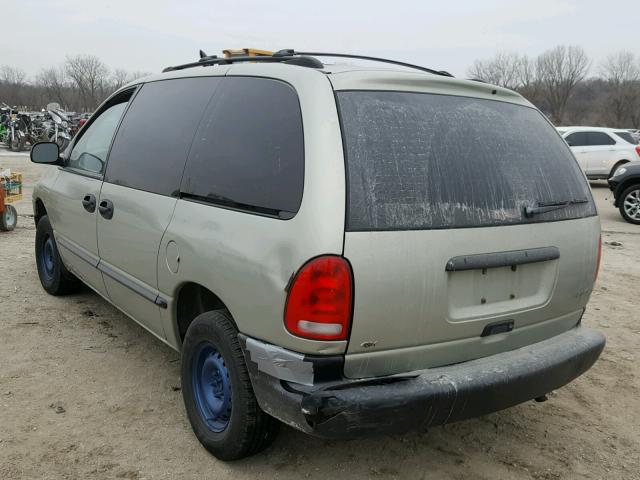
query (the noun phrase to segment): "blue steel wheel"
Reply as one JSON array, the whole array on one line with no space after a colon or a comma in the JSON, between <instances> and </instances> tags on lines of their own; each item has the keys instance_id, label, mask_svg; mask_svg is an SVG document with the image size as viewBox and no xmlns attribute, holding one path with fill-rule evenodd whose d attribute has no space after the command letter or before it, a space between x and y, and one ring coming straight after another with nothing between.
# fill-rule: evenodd
<instances>
[{"instance_id":1,"label":"blue steel wheel","mask_svg":"<svg viewBox=\"0 0 640 480\"><path fill-rule=\"evenodd\" d=\"M48 234L43 244L42 250L38 258L41 265L41 271L43 276L46 281L53 281L55 273L55 262L53 240Z\"/></svg>"},{"instance_id":2,"label":"blue steel wheel","mask_svg":"<svg viewBox=\"0 0 640 480\"><path fill-rule=\"evenodd\" d=\"M59 255L52 228L47 215L45 215L37 222L36 229L35 248L36 264L40 281L43 287L49 294L56 295L62 295L75 292L79 290L81 286L81 282L72 274L67 270Z\"/></svg>"},{"instance_id":3,"label":"blue steel wheel","mask_svg":"<svg viewBox=\"0 0 640 480\"><path fill-rule=\"evenodd\" d=\"M253 390L236 325L227 310L216 310L199 314L189 325L183 339L181 372L182 394L188 419L198 440L207 450L221 460L235 460L252 455L266 448L276 436L279 424L276 420L261 410Z\"/></svg>"},{"instance_id":4,"label":"blue steel wheel","mask_svg":"<svg viewBox=\"0 0 640 480\"><path fill-rule=\"evenodd\" d=\"M206 425L213 431L218 433L224 431L227 427L231 417L232 405L231 384L229 371L222 356L214 346L208 343L201 344L193 357L192 378L193 395L198 411Z\"/></svg>"}]
</instances>

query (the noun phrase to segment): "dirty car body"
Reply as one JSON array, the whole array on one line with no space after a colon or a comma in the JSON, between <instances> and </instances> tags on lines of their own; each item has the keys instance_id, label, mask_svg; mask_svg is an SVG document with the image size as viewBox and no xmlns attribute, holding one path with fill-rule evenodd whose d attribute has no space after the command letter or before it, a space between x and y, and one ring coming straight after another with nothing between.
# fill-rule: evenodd
<instances>
[{"instance_id":1,"label":"dirty car body","mask_svg":"<svg viewBox=\"0 0 640 480\"><path fill-rule=\"evenodd\" d=\"M46 218L41 237L55 247L65 268L164 342L182 352L184 401L195 432L204 446L221 458L232 459L255 453L268 434L246 447L229 450L238 419L240 370L247 368L250 395L267 415L310 434L332 438L401 431L460 420L513 406L561 387L589 369L604 347L604 336L580 324L599 268L600 225L589 187L571 151L540 112L515 92L482 83L453 79L446 75L295 60L300 64L257 62L207 65L175 69L125 86L99 108L33 193L37 223ZM181 129L159 134L152 120L161 109L174 111ZM214 371L215 396L194 386ZM228 343L238 344L245 360L229 357Z\"/></svg>"}]
</instances>

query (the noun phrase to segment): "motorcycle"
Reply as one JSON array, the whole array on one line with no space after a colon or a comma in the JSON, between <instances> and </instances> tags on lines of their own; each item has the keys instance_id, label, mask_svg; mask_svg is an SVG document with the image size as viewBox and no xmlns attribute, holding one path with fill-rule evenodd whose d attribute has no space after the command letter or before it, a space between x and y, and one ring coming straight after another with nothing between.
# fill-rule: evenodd
<instances>
[{"instance_id":1,"label":"motorcycle","mask_svg":"<svg viewBox=\"0 0 640 480\"><path fill-rule=\"evenodd\" d=\"M14 137L14 122L16 118L18 111L14 108L8 106L7 104L3 103L0 107L0 141L1 141L10 147L12 141Z\"/></svg>"},{"instance_id":2,"label":"motorcycle","mask_svg":"<svg viewBox=\"0 0 640 480\"><path fill-rule=\"evenodd\" d=\"M13 122L13 132L9 148L13 151L19 152L24 150L27 143L34 144L35 142L32 137L31 133L32 123L33 123L31 117L25 113L18 113Z\"/></svg>"},{"instance_id":3,"label":"motorcycle","mask_svg":"<svg viewBox=\"0 0 640 480\"><path fill-rule=\"evenodd\" d=\"M49 141L57 143L60 151L64 151L71 141L72 136L71 135L69 125L69 120L66 114L61 110L57 104L49 104L47 107L47 111L53 123L53 128L50 134Z\"/></svg>"}]
</instances>

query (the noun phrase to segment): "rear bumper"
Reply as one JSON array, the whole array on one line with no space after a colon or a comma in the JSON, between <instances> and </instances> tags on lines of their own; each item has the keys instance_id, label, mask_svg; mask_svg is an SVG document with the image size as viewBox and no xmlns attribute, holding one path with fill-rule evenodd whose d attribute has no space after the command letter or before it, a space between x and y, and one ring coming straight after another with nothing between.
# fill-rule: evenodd
<instances>
[{"instance_id":1,"label":"rear bumper","mask_svg":"<svg viewBox=\"0 0 640 480\"><path fill-rule=\"evenodd\" d=\"M582 327L577 328L547 340L512 351L454 365L397 375L360 380L335 379L303 385L275 378L258 368L258 364L246 353L247 363L255 393L263 410L287 424L312 435L327 438L348 438L381 433L396 433L459 421L507 408L543 395L568 383L589 369L598 358L605 345L605 337L597 331Z\"/></svg>"}]
</instances>

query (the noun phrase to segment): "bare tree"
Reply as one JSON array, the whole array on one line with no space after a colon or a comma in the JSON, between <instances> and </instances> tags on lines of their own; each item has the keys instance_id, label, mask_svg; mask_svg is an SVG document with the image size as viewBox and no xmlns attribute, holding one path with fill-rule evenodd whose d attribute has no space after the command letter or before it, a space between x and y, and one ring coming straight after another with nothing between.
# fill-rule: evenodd
<instances>
[{"instance_id":1,"label":"bare tree","mask_svg":"<svg viewBox=\"0 0 640 480\"><path fill-rule=\"evenodd\" d=\"M525 55L520 57L518 76L519 80L518 83L517 91L532 102L536 104L539 100L540 92L540 85L537 68L537 62Z\"/></svg>"},{"instance_id":2,"label":"bare tree","mask_svg":"<svg viewBox=\"0 0 640 480\"><path fill-rule=\"evenodd\" d=\"M518 88L519 84L520 57L517 53L511 52L498 52L494 58L487 60L476 60L468 72L469 76L485 81L492 84L512 89Z\"/></svg>"},{"instance_id":3,"label":"bare tree","mask_svg":"<svg viewBox=\"0 0 640 480\"><path fill-rule=\"evenodd\" d=\"M108 83L109 69L98 57L91 55L79 55L72 57L67 57L65 64L65 70L70 79L73 81L79 92L83 102L83 109L94 109L105 94L108 89Z\"/></svg>"},{"instance_id":4,"label":"bare tree","mask_svg":"<svg viewBox=\"0 0 640 480\"><path fill-rule=\"evenodd\" d=\"M11 99L12 102L17 105L24 105L25 101L25 88L27 84L27 75L23 70L9 66L5 65L0 66L0 84L2 87L3 95Z\"/></svg>"},{"instance_id":5,"label":"bare tree","mask_svg":"<svg viewBox=\"0 0 640 480\"><path fill-rule=\"evenodd\" d=\"M66 75L64 68L60 67L50 67L42 70L36 77L36 85L42 88L46 97L45 102L54 101L66 106L70 103L69 81Z\"/></svg>"},{"instance_id":6,"label":"bare tree","mask_svg":"<svg viewBox=\"0 0 640 480\"><path fill-rule=\"evenodd\" d=\"M537 75L542 88L541 93L555 123L562 124L567 104L577 84L584 79L590 67L590 62L584 50L577 46L558 46L541 54L537 59Z\"/></svg>"},{"instance_id":7,"label":"bare tree","mask_svg":"<svg viewBox=\"0 0 640 480\"><path fill-rule=\"evenodd\" d=\"M9 66L5 65L0 66L0 81L4 83L22 85L26 83L27 75L23 70Z\"/></svg>"},{"instance_id":8,"label":"bare tree","mask_svg":"<svg viewBox=\"0 0 640 480\"><path fill-rule=\"evenodd\" d=\"M526 55L520 55L515 52L498 52L494 58L487 60L476 60L468 72L469 76L500 86L511 89L516 90L531 101L536 101L539 92L537 77L536 62L532 60Z\"/></svg>"},{"instance_id":9,"label":"bare tree","mask_svg":"<svg viewBox=\"0 0 640 480\"><path fill-rule=\"evenodd\" d=\"M110 84L110 88L114 91L117 90L131 81L130 78L131 74L125 70L121 69L115 69L112 73L109 84Z\"/></svg>"},{"instance_id":10,"label":"bare tree","mask_svg":"<svg viewBox=\"0 0 640 480\"><path fill-rule=\"evenodd\" d=\"M143 77L150 75L149 73L136 71L134 72L130 72L123 69L115 69L112 73L108 81L110 93L115 91L119 89L127 84L136 80Z\"/></svg>"},{"instance_id":11,"label":"bare tree","mask_svg":"<svg viewBox=\"0 0 640 480\"><path fill-rule=\"evenodd\" d=\"M92 110L108 96L117 89L139 78L150 75L144 72L128 72L122 69L117 69L113 72L96 57L88 55L81 55L69 58L62 65L44 68L36 75L34 81L30 81L23 70L9 66L0 66L0 101L5 102L26 110L37 110L52 102L56 102L62 105L65 109L75 111L87 111Z\"/></svg>"},{"instance_id":12,"label":"bare tree","mask_svg":"<svg viewBox=\"0 0 640 480\"><path fill-rule=\"evenodd\" d=\"M608 84L608 92L607 96L606 109L611 121L617 127L624 127L626 122L632 121L631 116L637 116L636 110L640 109L640 66L633 53L626 51L621 51L606 58L600 66L600 72L602 77Z\"/></svg>"}]
</instances>

